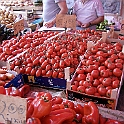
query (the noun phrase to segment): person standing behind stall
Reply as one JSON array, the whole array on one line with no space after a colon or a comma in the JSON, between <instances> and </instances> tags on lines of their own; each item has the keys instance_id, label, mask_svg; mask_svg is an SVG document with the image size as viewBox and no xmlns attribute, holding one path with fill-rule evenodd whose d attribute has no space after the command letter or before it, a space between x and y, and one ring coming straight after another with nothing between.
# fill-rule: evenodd
<instances>
[{"instance_id":1,"label":"person standing behind stall","mask_svg":"<svg viewBox=\"0 0 124 124\"><path fill-rule=\"evenodd\" d=\"M69 11L68 10L66 3L66 0L43 0L43 18L44 24L43 25L49 28L54 26L56 21L56 15L59 14L65 14Z\"/></svg>"},{"instance_id":2,"label":"person standing behind stall","mask_svg":"<svg viewBox=\"0 0 124 124\"><path fill-rule=\"evenodd\" d=\"M99 0L76 0L73 7L73 14L75 14L77 19L77 29L79 30L83 29L88 28L96 30L96 25L103 21L104 21L104 12L102 4L103 3Z\"/></svg>"}]
</instances>

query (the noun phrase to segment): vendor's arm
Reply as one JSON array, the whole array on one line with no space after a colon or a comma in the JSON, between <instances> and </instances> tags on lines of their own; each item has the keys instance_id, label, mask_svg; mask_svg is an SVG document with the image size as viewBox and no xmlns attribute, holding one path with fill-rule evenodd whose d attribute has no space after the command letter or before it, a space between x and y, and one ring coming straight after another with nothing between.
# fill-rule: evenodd
<instances>
[{"instance_id":1,"label":"vendor's arm","mask_svg":"<svg viewBox=\"0 0 124 124\"><path fill-rule=\"evenodd\" d=\"M66 14L68 11L68 9L65 1L61 1L63 2L58 2L58 5L60 9L60 12L57 14ZM44 25L45 26L49 28L53 26L55 24L56 20L56 18L53 19L53 20L49 22Z\"/></svg>"},{"instance_id":2,"label":"vendor's arm","mask_svg":"<svg viewBox=\"0 0 124 124\"><path fill-rule=\"evenodd\" d=\"M81 25L81 27L85 28L89 27L93 25L96 25L102 22L103 20L104 22L104 16L99 16L98 18L92 21Z\"/></svg>"}]
</instances>

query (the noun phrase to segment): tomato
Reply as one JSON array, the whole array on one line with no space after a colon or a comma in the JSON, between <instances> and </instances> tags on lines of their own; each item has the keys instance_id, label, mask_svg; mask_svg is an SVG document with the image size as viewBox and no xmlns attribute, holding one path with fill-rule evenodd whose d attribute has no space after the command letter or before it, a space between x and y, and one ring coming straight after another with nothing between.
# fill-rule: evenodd
<instances>
[{"instance_id":1,"label":"tomato","mask_svg":"<svg viewBox=\"0 0 124 124\"><path fill-rule=\"evenodd\" d=\"M118 55L114 54L112 54L110 58L113 58L114 60L118 59Z\"/></svg>"},{"instance_id":2,"label":"tomato","mask_svg":"<svg viewBox=\"0 0 124 124\"><path fill-rule=\"evenodd\" d=\"M107 91L105 87L101 85L100 87L99 85L98 92L101 96L106 96L106 93Z\"/></svg>"},{"instance_id":3,"label":"tomato","mask_svg":"<svg viewBox=\"0 0 124 124\"><path fill-rule=\"evenodd\" d=\"M52 77L52 70L48 70L46 73L46 77Z\"/></svg>"},{"instance_id":4,"label":"tomato","mask_svg":"<svg viewBox=\"0 0 124 124\"><path fill-rule=\"evenodd\" d=\"M92 83L88 82L89 81L85 81L84 80L83 85L85 88L92 86Z\"/></svg>"},{"instance_id":5,"label":"tomato","mask_svg":"<svg viewBox=\"0 0 124 124\"><path fill-rule=\"evenodd\" d=\"M31 76L35 76L36 72L36 69L34 68L33 67L30 73Z\"/></svg>"},{"instance_id":6,"label":"tomato","mask_svg":"<svg viewBox=\"0 0 124 124\"><path fill-rule=\"evenodd\" d=\"M123 69L123 64L121 63L115 63L115 67L121 69Z\"/></svg>"},{"instance_id":7,"label":"tomato","mask_svg":"<svg viewBox=\"0 0 124 124\"><path fill-rule=\"evenodd\" d=\"M104 70L107 68L104 66L99 66L98 69L99 71Z\"/></svg>"},{"instance_id":8,"label":"tomato","mask_svg":"<svg viewBox=\"0 0 124 124\"><path fill-rule=\"evenodd\" d=\"M93 80L93 76L92 75L88 75L87 73L86 81L90 82L91 84Z\"/></svg>"},{"instance_id":9,"label":"tomato","mask_svg":"<svg viewBox=\"0 0 124 124\"><path fill-rule=\"evenodd\" d=\"M79 74L83 74L84 72L83 68L79 68L79 66L76 70L76 73Z\"/></svg>"},{"instance_id":10,"label":"tomato","mask_svg":"<svg viewBox=\"0 0 124 124\"><path fill-rule=\"evenodd\" d=\"M41 123L39 119L34 117L30 117L32 118L28 118L26 124L41 124Z\"/></svg>"},{"instance_id":11,"label":"tomato","mask_svg":"<svg viewBox=\"0 0 124 124\"><path fill-rule=\"evenodd\" d=\"M54 69L60 68L59 67L59 63L54 63L52 67Z\"/></svg>"},{"instance_id":12,"label":"tomato","mask_svg":"<svg viewBox=\"0 0 124 124\"><path fill-rule=\"evenodd\" d=\"M41 70L39 69L37 70L36 71L36 77L42 76L41 75Z\"/></svg>"},{"instance_id":13,"label":"tomato","mask_svg":"<svg viewBox=\"0 0 124 124\"><path fill-rule=\"evenodd\" d=\"M82 86L84 82L84 80L80 80L79 82L79 86Z\"/></svg>"},{"instance_id":14,"label":"tomato","mask_svg":"<svg viewBox=\"0 0 124 124\"><path fill-rule=\"evenodd\" d=\"M94 77L92 78L98 78L99 74L99 71L97 70L92 70L91 75L92 76Z\"/></svg>"},{"instance_id":15,"label":"tomato","mask_svg":"<svg viewBox=\"0 0 124 124\"><path fill-rule=\"evenodd\" d=\"M86 66L91 65L93 65L94 64L92 60L87 60L86 62Z\"/></svg>"},{"instance_id":16,"label":"tomato","mask_svg":"<svg viewBox=\"0 0 124 124\"><path fill-rule=\"evenodd\" d=\"M112 89L108 89L106 93L106 97L109 97L110 99L111 95Z\"/></svg>"},{"instance_id":17,"label":"tomato","mask_svg":"<svg viewBox=\"0 0 124 124\"><path fill-rule=\"evenodd\" d=\"M115 62L118 63L122 63L122 65L124 61L121 59L116 59Z\"/></svg>"},{"instance_id":18,"label":"tomato","mask_svg":"<svg viewBox=\"0 0 124 124\"><path fill-rule=\"evenodd\" d=\"M83 67L84 71L88 73L93 72L91 71L95 68L94 67L93 65L88 65L90 66L85 66Z\"/></svg>"},{"instance_id":19,"label":"tomato","mask_svg":"<svg viewBox=\"0 0 124 124\"><path fill-rule=\"evenodd\" d=\"M54 78L57 78L58 74L58 72L54 70L52 74L53 79Z\"/></svg>"},{"instance_id":20,"label":"tomato","mask_svg":"<svg viewBox=\"0 0 124 124\"><path fill-rule=\"evenodd\" d=\"M118 80L114 80L112 83L112 88L114 89L115 88L119 88L120 84L120 81Z\"/></svg>"},{"instance_id":21,"label":"tomato","mask_svg":"<svg viewBox=\"0 0 124 124\"><path fill-rule=\"evenodd\" d=\"M39 64L39 58L38 57L33 61L33 65L35 65L35 66Z\"/></svg>"},{"instance_id":22,"label":"tomato","mask_svg":"<svg viewBox=\"0 0 124 124\"><path fill-rule=\"evenodd\" d=\"M58 74L58 78L64 78L65 74L64 76L64 72L59 72Z\"/></svg>"},{"instance_id":23,"label":"tomato","mask_svg":"<svg viewBox=\"0 0 124 124\"><path fill-rule=\"evenodd\" d=\"M79 84L79 83L76 79L72 84L77 86L78 88Z\"/></svg>"},{"instance_id":24,"label":"tomato","mask_svg":"<svg viewBox=\"0 0 124 124\"><path fill-rule=\"evenodd\" d=\"M108 63L107 67L109 67L107 68L113 70L115 67L115 63Z\"/></svg>"},{"instance_id":25,"label":"tomato","mask_svg":"<svg viewBox=\"0 0 124 124\"><path fill-rule=\"evenodd\" d=\"M109 76L109 74L107 70L101 70L100 73L101 76L105 78Z\"/></svg>"},{"instance_id":26,"label":"tomato","mask_svg":"<svg viewBox=\"0 0 124 124\"><path fill-rule=\"evenodd\" d=\"M124 53L123 52L119 52L118 55L119 58L123 60L124 60Z\"/></svg>"},{"instance_id":27,"label":"tomato","mask_svg":"<svg viewBox=\"0 0 124 124\"><path fill-rule=\"evenodd\" d=\"M96 55L99 56L103 56L104 54L104 52L102 51L97 51Z\"/></svg>"},{"instance_id":28,"label":"tomato","mask_svg":"<svg viewBox=\"0 0 124 124\"><path fill-rule=\"evenodd\" d=\"M83 80L87 79L86 78L85 74L78 74L77 79L77 81Z\"/></svg>"},{"instance_id":29,"label":"tomato","mask_svg":"<svg viewBox=\"0 0 124 124\"><path fill-rule=\"evenodd\" d=\"M90 86L91 87L87 87L85 90L85 93L89 95L94 95L95 94L95 90L94 87Z\"/></svg>"},{"instance_id":30,"label":"tomato","mask_svg":"<svg viewBox=\"0 0 124 124\"><path fill-rule=\"evenodd\" d=\"M47 60L43 60L45 61L41 64L41 68L44 69L45 69L48 64Z\"/></svg>"},{"instance_id":31,"label":"tomato","mask_svg":"<svg viewBox=\"0 0 124 124\"><path fill-rule=\"evenodd\" d=\"M46 66L45 70L48 71L52 68L50 64L46 65Z\"/></svg>"},{"instance_id":32,"label":"tomato","mask_svg":"<svg viewBox=\"0 0 124 124\"><path fill-rule=\"evenodd\" d=\"M95 96L99 96L101 95L97 92L93 95Z\"/></svg>"},{"instance_id":33,"label":"tomato","mask_svg":"<svg viewBox=\"0 0 124 124\"><path fill-rule=\"evenodd\" d=\"M113 75L113 70L107 69L105 70L108 71L108 75L111 76Z\"/></svg>"},{"instance_id":34,"label":"tomato","mask_svg":"<svg viewBox=\"0 0 124 124\"><path fill-rule=\"evenodd\" d=\"M118 69L120 68L116 68L113 70L113 74L118 77L121 77L122 73L122 70Z\"/></svg>"},{"instance_id":35,"label":"tomato","mask_svg":"<svg viewBox=\"0 0 124 124\"><path fill-rule=\"evenodd\" d=\"M71 90L76 91L77 91L77 86L75 85L71 85Z\"/></svg>"},{"instance_id":36,"label":"tomato","mask_svg":"<svg viewBox=\"0 0 124 124\"><path fill-rule=\"evenodd\" d=\"M77 89L78 92L84 93L85 91L85 87L83 86L78 86Z\"/></svg>"},{"instance_id":37,"label":"tomato","mask_svg":"<svg viewBox=\"0 0 124 124\"><path fill-rule=\"evenodd\" d=\"M100 81L98 79L94 79L96 80L93 80L93 86L96 87L100 84Z\"/></svg>"},{"instance_id":38,"label":"tomato","mask_svg":"<svg viewBox=\"0 0 124 124\"><path fill-rule=\"evenodd\" d=\"M112 81L111 78L107 77L109 78L104 78L102 82L102 83L105 87L110 86L111 86Z\"/></svg>"},{"instance_id":39,"label":"tomato","mask_svg":"<svg viewBox=\"0 0 124 124\"><path fill-rule=\"evenodd\" d=\"M95 54L98 50L98 47L97 46L93 46L92 48L91 46L91 52Z\"/></svg>"},{"instance_id":40,"label":"tomato","mask_svg":"<svg viewBox=\"0 0 124 124\"><path fill-rule=\"evenodd\" d=\"M27 67L25 70L26 75L27 74L31 74L30 73L32 69L32 67Z\"/></svg>"}]
</instances>

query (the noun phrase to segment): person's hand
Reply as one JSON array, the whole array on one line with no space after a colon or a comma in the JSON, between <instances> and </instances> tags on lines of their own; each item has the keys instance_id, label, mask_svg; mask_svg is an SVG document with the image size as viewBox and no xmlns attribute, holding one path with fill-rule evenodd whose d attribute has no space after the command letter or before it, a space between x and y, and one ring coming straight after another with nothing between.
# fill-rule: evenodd
<instances>
[{"instance_id":1,"label":"person's hand","mask_svg":"<svg viewBox=\"0 0 124 124\"><path fill-rule=\"evenodd\" d=\"M82 29L83 28L86 28L90 26L90 23L84 23L86 24L81 24Z\"/></svg>"},{"instance_id":2,"label":"person's hand","mask_svg":"<svg viewBox=\"0 0 124 124\"><path fill-rule=\"evenodd\" d=\"M49 28L53 27L54 24L53 21L51 21L44 24L45 27Z\"/></svg>"}]
</instances>

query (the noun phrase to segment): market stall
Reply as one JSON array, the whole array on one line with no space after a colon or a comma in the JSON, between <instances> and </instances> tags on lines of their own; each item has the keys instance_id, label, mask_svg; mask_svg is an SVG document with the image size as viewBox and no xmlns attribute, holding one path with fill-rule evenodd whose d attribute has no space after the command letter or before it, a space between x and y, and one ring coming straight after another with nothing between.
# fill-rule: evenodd
<instances>
[{"instance_id":1,"label":"market stall","mask_svg":"<svg viewBox=\"0 0 124 124\"><path fill-rule=\"evenodd\" d=\"M30 1L26 2L17 0L8 2L1 1L0 5L5 7L0 10L0 41L0 93L0 123L3 124L76 124L124 124L124 91L123 87L124 79L124 31L121 27L124 23L120 12L118 16L116 12L113 17L117 19L114 23L110 23L110 17L106 16L104 22L97 26L97 30L92 30L88 28L84 30L76 30L76 19L74 15L66 15L64 16L58 15L56 21L56 27L48 28L42 27L42 19L38 20L35 17L26 19L22 14L21 18L18 14L26 11L26 13L31 12L35 15L38 11L42 10L42 4L37 4ZM30 21L29 20L35 23L35 28L29 27L24 24ZM123 4L122 0L119 7ZM120 25L116 25L118 21ZM118 20L121 17L122 21ZM40 14L36 14L40 17Z\"/></svg>"}]
</instances>

